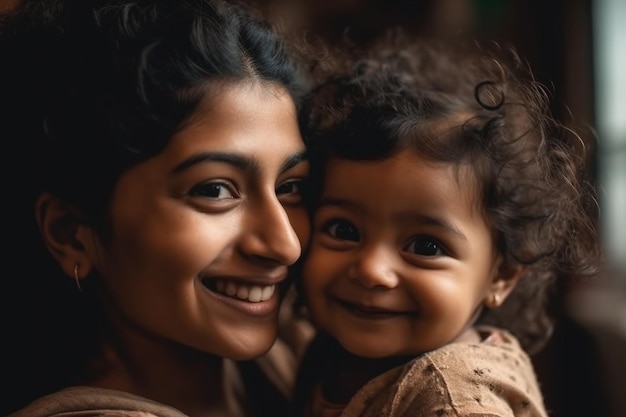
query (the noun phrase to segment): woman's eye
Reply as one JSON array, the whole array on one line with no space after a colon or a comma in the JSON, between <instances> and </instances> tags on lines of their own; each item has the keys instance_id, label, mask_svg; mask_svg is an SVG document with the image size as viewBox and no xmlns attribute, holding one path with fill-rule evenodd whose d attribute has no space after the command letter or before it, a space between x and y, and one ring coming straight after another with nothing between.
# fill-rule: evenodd
<instances>
[{"instance_id":1,"label":"woman's eye","mask_svg":"<svg viewBox=\"0 0 626 417\"><path fill-rule=\"evenodd\" d=\"M237 197L229 185L222 182L210 182L198 185L191 189L189 193L192 196L196 196L222 200L225 199L232 199Z\"/></svg>"},{"instance_id":2,"label":"woman's eye","mask_svg":"<svg viewBox=\"0 0 626 417\"><path fill-rule=\"evenodd\" d=\"M444 247L437 241L431 238L425 237L420 237L412 241L406 246L405 250L409 252L423 256L427 256L432 257L445 255Z\"/></svg>"},{"instance_id":3,"label":"woman's eye","mask_svg":"<svg viewBox=\"0 0 626 417\"><path fill-rule=\"evenodd\" d=\"M347 221L343 220L334 220L327 223L324 228L326 232L335 238L342 240L355 241L355 242L360 240L360 236L358 231L356 227L351 223Z\"/></svg>"},{"instance_id":4,"label":"woman's eye","mask_svg":"<svg viewBox=\"0 0 626 417\"><path fill-rule=\"evenodd\" d=\"M276 192L277 196L283 199L288 197L290 202L299 202L302 200L303 184L303 180L299 179L293 179L284 182L277 187Z\"/></svg>"}]
</instances>

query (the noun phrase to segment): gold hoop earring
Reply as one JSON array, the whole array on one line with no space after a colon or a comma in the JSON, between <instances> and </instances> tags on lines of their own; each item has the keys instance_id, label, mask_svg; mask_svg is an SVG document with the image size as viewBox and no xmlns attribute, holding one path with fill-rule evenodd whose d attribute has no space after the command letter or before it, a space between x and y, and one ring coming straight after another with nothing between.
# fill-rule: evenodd
<instances>
[{"instance_id":1,"label":"gold hoop earring","mask_svg":"<svg viewBox=\"0 0 626 417\"><path fill-rule=\"evenodd\" d=\"M74 277L76 285L80 293L82 290L80 283L79 272L79 265L77 262L74 267Z\"/></svg>"}]
</instances>

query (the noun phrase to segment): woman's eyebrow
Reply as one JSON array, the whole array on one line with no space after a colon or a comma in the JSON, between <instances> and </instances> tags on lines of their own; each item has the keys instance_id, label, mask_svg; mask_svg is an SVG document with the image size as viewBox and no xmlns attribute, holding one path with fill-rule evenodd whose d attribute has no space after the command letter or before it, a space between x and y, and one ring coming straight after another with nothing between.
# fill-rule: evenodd
<instances>
[{"instance_id":1,"label":"woman's eyebrow","mask_svg":"<svg viewBox=\"0 0 626 417\"><path fill-rule=\"evenodd\" d=\"M249 171L255 174L260 172L259 161L254 157L243 156L239 154L224 152L199 152L190 156L174 167L171 173L176 174L200 163L215 162L220 162L229 164L243 170ZM306 151L301 151L286 158L281 165L280 171L283 172L293 167L303 161L307 159Z\"/></svg>"},{"instance_id":2,"label":"woman's eyebrow","mask_svg":"<svg viewBox=\"0 0 626 417\"><path fill-rule=\"evenodd\" d=\"M254 158L247 157L239 154L220 152L200 152L192 155L174 167L171 173L176 174L200 163L215 162L221 162L229 164L241 169L254 172L259 172L258 161Z\"/></svg>"},{"instance_id":3,"label":"woman's eyebrow","mask_svg":"<svg viewBox=\"0 0 626 417\"><path fill-rule=\"evenodd\" d=\"M295 166L303 161L308 160L308 157L306 151L302 151L288 157L281 165L280 173L286 171Z\"/></svg>"}]
</instances>

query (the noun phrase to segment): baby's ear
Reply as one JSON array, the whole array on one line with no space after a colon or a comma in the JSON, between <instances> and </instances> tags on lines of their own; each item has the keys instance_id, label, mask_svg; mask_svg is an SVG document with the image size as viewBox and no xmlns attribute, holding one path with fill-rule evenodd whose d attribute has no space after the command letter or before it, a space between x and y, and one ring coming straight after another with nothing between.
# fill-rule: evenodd
<instances>
[{"instance_id":1,"label":"baby's ear","mask_svg":"<svg viewBox=\"0 0 626 417\"><path fill-rule=\"evenodd\" d=\"M44 245L62 268L66 275L77 281L87 276L93 267L87 248L93 243L84 241L93 237L92 229L83 222L78 210L63 200L49 193L44 193L37 198L35 205L35 216Z\"/></svg>"},{"instance_id":2,"label":"baby's ear","mask_svg":"<svg viewBox=\"0 0 626 417\"><path fill-rule=\"evenodd\" d=\"M499 266L497 275L494 278L490 286L484 301L485 307L493 309L499 307L514 289L526 270L525 266L518 264L511 266L501 262Z\"/></svg>"}]
</instances>

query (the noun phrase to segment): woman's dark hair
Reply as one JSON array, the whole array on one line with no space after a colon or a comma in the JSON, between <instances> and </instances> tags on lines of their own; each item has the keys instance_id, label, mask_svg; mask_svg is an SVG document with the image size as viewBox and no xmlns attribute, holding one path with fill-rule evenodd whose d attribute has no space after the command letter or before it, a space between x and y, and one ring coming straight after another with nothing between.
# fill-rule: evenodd
<instances>
[{"instance_id":1,"label":"woman's dark hair","mask_svg":"<svg viewBox=\"0 0 626 417\"><path fill-rule=\"evenodd\" d=\"M55 0L23 1L17 10L0 17L0 137L3 143L6 234L3 232L7 268L2 289L2 370L3 387L1 416L37 397L73 383L99 352L101 327L97 304L84 286L81 294L44 248L34 219L34 200L42 192L50 192L73 206L106 239L107 212L113 188L122 172L160 152L192 115L201 100L229 83L266 83L286 89L297 104L307 85L279 39L269 26L234 4L208 0L154 1Z\"/></svg>"},{"instance_id":2,"label":"woman's dark hair","mask_svg":"<svg viewBox=\"0 0 626 417\"><path fill-rule=\"evenodd\" d=\"M306 100L301 112L301 128L311 155L314 194L319 191L323 180L324 162L331 157L353 160L382 160L408 148L429 160L452 164L471 173L478 185L481 208L492 230L496 247L504 259L504 268L526 267L523 276L514 291L499 309L485 310L479 322L501 325L513 332L529 352L537 351L551 334L552 326L546 303L551 288L556 279L595 275L600 256L595 215L596 207L594 189L588 179L587 164L591 150L590 144L550 116L548 92L532 78L529 70L513 52L505 54L503 50L485 50L474 44L455 44L432 40L372 48L369 56L340 68L320 83Z\"/></svg>"}]
</instances>

